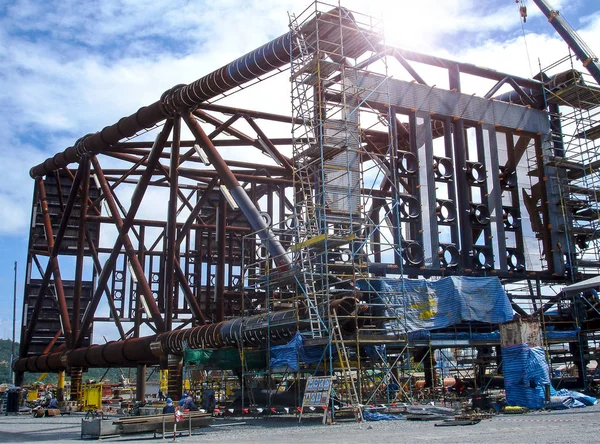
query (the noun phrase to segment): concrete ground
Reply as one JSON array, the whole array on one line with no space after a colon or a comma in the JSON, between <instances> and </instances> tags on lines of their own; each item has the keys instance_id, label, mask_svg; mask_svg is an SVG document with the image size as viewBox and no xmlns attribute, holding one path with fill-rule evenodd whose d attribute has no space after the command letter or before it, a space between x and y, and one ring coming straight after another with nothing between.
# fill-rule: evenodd
<instances>
[{"instance_id":1,"label":"concrete ground","mask_svg":"<svg viewBox=\"0 0 600 444\"><path fill-rule=\"evenodd\" d=\"M176 441L183 443L295 443L384 443L424 442L463 443L597 443L600 429L600 405L592 407L564 411L534 412L518 415L500 415L472 426L435 427L436 421L395 421L367 422L360 425L353 422L341 422L328 426L321 425L320 418L308 418L299 425L296 418L282 417L251 419L218 419L214 424L219 426L194 431L191 437L187 436L187 429ZM52 441L59 443L75 441L84 442L80 437L82 415L74 414L70 416L58 417L36 418L26 415L12 416L0 416L0 442L37 443ZM110 442L163 442L161 437L153 438L153 434L142 434L102 440ZM245 420L245 425L224 425ZM167 438L171 442L172 435Z\"/></svg>"}]
</instances>

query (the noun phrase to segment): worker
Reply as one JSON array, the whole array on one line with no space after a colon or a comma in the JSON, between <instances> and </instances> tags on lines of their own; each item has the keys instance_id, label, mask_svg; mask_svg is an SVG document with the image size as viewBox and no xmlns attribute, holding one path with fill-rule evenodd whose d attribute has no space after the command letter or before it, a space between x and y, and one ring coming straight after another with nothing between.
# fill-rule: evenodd
<instances>
[{"instance_id":1,"label":"worker","mask_svg":"<svg viewBox=\"0 0 600 444\"><path fill-rule=\"evenodd\" d=\"M165 414L174 414L175 412L175 408L173 402L171 398L167 398L165 407L163 407L163 409L162 413Z\"/></svg>"},{"instance_id":2,"label":"worker","mask_svg":"<svg viewBox=\"0 0 600 444\"><path fill-rule=\"evenodd\" d=\"M203 391L202 401L202 405L203 409L210 413L212 413L214 410L216 406L216 398L215 393L213 390Z\"/></svg>"},{"instance_id":3,"label":"worker","mask_svg":"<svg viewBox=\"0 0 600 444\"><path fill-rule=\"evenodd\" d=\"M461 395L465 388L465 384L463 380L457 376L455 378L455 383L453 387L453 388L457 394Z\"/></svg>"},{"instance_id":4,"label":"worker","mask_svg":"<svg viewBox=\"0 0 600 444\"><path fill-rule=\"evenodd\" d=\"M396 394L400 388L400 386L395 382L391 382L386 388L389 398L393 400L396 396Z\"/></svg>"},{"instance_id":5,"label":"worker","mask_svg":"<svg viewBox=\"0 0 600 444\"><path fill-rule=\"evenodd\" d=\"M182 395L182 396L178 403L178 406L181 407L183 406L188 396L186 392L185 391Z\"/></svg>"},{"instance_id":6,"label":"worker","mask_svg":"<svg viewBox=\"0 0 600 444\"><path fill-rule=\"evenodd\" d=\"M184 410L193 411L198 409L194 401L192 396L187 396L183 404L183 408Z\"/></svg>"}]
</instances>

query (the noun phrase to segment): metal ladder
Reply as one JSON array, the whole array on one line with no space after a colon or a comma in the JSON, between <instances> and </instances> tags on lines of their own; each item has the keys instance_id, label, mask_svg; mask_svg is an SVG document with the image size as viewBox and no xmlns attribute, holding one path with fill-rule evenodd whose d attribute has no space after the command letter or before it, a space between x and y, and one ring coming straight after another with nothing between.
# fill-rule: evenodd
<instances>
[{"instance_id":1,"label":"metal ladder","mask_svg":"<svg viewBox=\"0 0 600 444\"><path fill-rule=\"evenodd\" d=\"M313 150L310 140L314 140L316 135L314 116L314 101L310 79L315 73L313 67L315 55L309 51L308 47L295 15L290 13L290 27L293 41L299 52L298 56L291 61L290 80L292 84L292 114L303 123L293 125L292 132L293 137L294 175L294 184L299 191L300 195L296 202L296 240L299 245L308 244L296 250L296 267L299 273L296 277L299 287L306 298L306 302L312 338L319 338L323 337L324 324L319 313L320 302L317 294L314 258L314 253L308 245L312 240L317 238L320 234L316 208L312 186L310 156L307 152Z\"/></svg>"},{"instance_id":2,"label":"metal ladder","mask_svg":"<svg viewBox=\"0 0 600 444\"><path fill-rule=\"evenodd\" d=\"M240 340L238 347L239 354L242 367L242 377L243 383L246 388L248 394L248 398L251 406L255 406L256 404L254 396L253 388L251 383L251 379L248 374L249 373L246 359L245 352L242 342ZM242 394L242 403L243 401L243 392Z\"/></svg>"},{"instance_id":3,"label":"metal ladder","mask_svg":"<svg viewBox=\"0 0 600 444\"><path fill-rule=\"evenodd\" d=\"M350 404L356 419L359 423L363 421L362 410L360 404L353 373L351 369L346 347L343 338L336 311L334 308L331 315L332 327L332 342L336 347L342 373L345 380Z\"/></svg>"},{"instance_id":4,"label":"metal ladder","mask_svg":"<svg viewBox=\"0 0 600 444\"><path fill-rule=\"evenodd\" d=\"M299 250L301 266L301 280L298 282L302 288L301 290L304 294L306 299L308 316L312 338L322 338L324 327L322 319L319 313L319 303L316 292L315 279L309 248L303 248Z\"/></svg>"}]
</instances>

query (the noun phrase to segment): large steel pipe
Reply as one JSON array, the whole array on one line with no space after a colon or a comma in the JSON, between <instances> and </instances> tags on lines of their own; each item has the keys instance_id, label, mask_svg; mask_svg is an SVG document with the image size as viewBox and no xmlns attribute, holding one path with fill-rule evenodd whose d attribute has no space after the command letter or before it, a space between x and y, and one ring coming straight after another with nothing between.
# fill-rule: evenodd
<instances>
[{"instance_id":1,"label":"large steel pipe","mask_svg":"<svg viewBox=\"0 0 600 444\"><path fill-rule=\"evenodd\" d=\"M28 357L16 360L13 365L14 372L55 372L72 367L92 368L99 367L124 367L142 364L157 365L161 358L170 355L181 355L186 347L194 349L205 348L238 347L241 343L245 346L265 346L269 344L280 344L288 342L298 331L308 331L310 325L306 316L305 309L301 308L299 312L295 310L280 311L242 318L236 318L227 321L138 338L132 338L122 341L112 341L102 345L93 345L68 351ZM355 298L347 297L332 302L329 307L336 310L342 331L348 335L352 335L356 328L355 317L358 307Z\"/></svg>"},{"instance_id":2,"label":"large steel pipe","mask_svg":"<svg viewBox=\"0 0 600 444\"><path fill-rule=\"evenodd\" d=\"M163 94L160 100L146 107L140 108L136 113L121 119L116 123L106 127L99 132L82 137L72 146L30 169L31 178L39 177L79 161L84 154L97 154L125 138L131 137L141 130L152 127L166 118L172 117L181 109L191 110L203 102L259 77L285 65L300 54L290 31L188 85L177 85ZM339 12L337 8L324 16L331 16L327 29L318 30L322 34L335 31L340 22L334 18L340 15L350 17L348 11ZM315 18L301 27L307 39L314 38ZM308 51L315 50L309 40ZM321 28L325 28L324 24L320 24Z\"/></svg>"},{"instance_id":3,"label":"large steel pipe","mask_svg":"<svg viewBox=\"0 0 600 444\"><path fill-rule=\"evenodd\" d=\"M146 107L142 107L135 113L120 120L115 124L106 127L99 132L85 136L79 140L72 146L32 168L30 174L32 178L42 176L80 160L83 154L97 154L125 138L131 137L143 129L152 127L166 118L173 116L181 108L189 110L207 100L291 62L291 53L295 57L298 53L296 47L291 45L291 34L287 33L188 85L179 85L165 92L160 100Z\"/></svg>"}]
</instances>

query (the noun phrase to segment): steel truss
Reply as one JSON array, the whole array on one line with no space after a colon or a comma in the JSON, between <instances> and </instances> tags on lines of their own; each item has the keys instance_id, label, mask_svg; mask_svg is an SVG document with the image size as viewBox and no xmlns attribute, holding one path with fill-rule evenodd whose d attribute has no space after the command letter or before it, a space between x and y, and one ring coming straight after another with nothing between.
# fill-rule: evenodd
<instances>
[{"instance_id":1,"label":"steel truss","mask_svg":"<svg viewBox=\"0 0 600 444\"><path fill-rule=\"evenodd\" d=\"M14 367L20 379L26 371L69 371L77 386L83 368L137 365L141 381L147 364L169 369L169 394L181 393L185 349L233 347L267 352L302 331L312 344L330 344L333 328L345 333L353 368L360 375L362 346L387 343L390 356L382 365L388 378L401 378L395 367L409 369L411 361L422 361L429 371L434 367L433 349L446 349L449 344L409 340L406 331L394 331L391 339L374 296L376 282L389 278L439 278L447 276L498 276L505 285L517 314L541 313L557 298L547 289L573 279L565 227L573 222L561 213L561 182L568 178L555 161L554 131L545 110L543 82L385 46L378 21L318 2L290 21L290 32L189 85L179 85L164 93L159 101L89 136L30 170L35 181L20 356ZM292 116L286 116L216 104L219 98L291 64ZM461 93L461 78L465 74L487 79L493 87L482 97ZM113 322L120 340L101 345L90 345L94 326ZM418 64L431 65L446 73L449 89L429 85L418 72ZM490 332L495 326L464 324L452 327L454 333ZM468 340L465 347L479 347L483 356L499 341ZM289 125L290 137L270 137L273 123ZM518 104L492 98L508 84ZM388 63L402 68L409 81L388 77ZM330 352L328 367L332 373L337 367ZM368 365L380 365L376 356ZM251 162L239 158L262 158Z\"/></svg>"}]
</instances>

